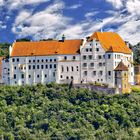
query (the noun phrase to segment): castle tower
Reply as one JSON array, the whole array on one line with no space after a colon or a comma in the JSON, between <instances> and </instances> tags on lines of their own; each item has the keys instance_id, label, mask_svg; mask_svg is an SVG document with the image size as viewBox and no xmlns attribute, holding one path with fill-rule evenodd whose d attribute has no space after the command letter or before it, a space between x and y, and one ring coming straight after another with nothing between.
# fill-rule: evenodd
<instances>
[{"instance_id":1,"label":"castle tower","mask_svg":"<svg viewBox=\"0 0 140 140\"><path fill-rule=\"evenodd\" d=\"M115 69L114 72L115 70L115 84L116 88L120 91L118 92L123 94L126 93L130 93L131 91L131 87L128 81L128 67L124 65L125 64L121 61Z\"/></svg>"}]
</instances>

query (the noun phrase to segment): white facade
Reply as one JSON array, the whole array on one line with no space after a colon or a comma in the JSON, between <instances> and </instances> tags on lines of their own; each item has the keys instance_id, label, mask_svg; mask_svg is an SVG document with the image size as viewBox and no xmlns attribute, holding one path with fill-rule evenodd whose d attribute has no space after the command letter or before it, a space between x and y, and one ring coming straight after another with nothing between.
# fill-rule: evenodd
<instances>
[{"instance_id":1,"label":"white facade","mask_svg":"<svg viewBox=\"0 0 140 140\"><path fill-rule=\"evenodd\" d=\"M80 52L79 54L59 55L37 56L15 57L10 57L9 59L5 59L4 58L2 67L3 83L13 85L23 85L27 84L30 85L40 83L45 84L50 82L63 83L70 83L73 78L73 83L77 84L78 83L91 83L95 82L107 84L111 87L115 87L115 75L114 70L117 66L121 60L123 61L126 66L128 66L129 72L129 82L134 85L134 68L131 62L133 62L133 54L129 54L110 52L105 52L105 51L102 47L99 41L95 40L94 40L90 42L86 42L81 46L80 47ZM12 49L10 46L10 51L11 53Z\"/></svg>"}]
</instances>

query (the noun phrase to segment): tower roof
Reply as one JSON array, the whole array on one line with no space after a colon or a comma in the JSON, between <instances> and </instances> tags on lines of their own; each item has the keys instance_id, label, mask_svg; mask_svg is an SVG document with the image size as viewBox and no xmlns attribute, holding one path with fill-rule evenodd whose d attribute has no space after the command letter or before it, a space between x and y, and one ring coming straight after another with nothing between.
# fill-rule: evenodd
<instances>
[{"instance_id":1,"label":"tower roof","mask_svg":"<svg viewBox=\"0 0 140 140\"><path fill-rule=\"evenodd\" d=\"M128 71L128 67L125 65L123 65L125 64L121 61L118 65L114 70L115 71Z\"/></svg>"}]
</instances>

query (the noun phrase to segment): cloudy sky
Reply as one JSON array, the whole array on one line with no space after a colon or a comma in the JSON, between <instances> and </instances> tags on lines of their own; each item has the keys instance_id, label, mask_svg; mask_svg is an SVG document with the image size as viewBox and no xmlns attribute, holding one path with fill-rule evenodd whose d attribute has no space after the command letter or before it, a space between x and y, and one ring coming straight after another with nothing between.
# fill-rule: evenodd
<instances>
[{"instance_id":1,"label":"cloudy sky","mask_svg":"<svg viewBox=\"0 0 140 140\"><path fill-rule=\"evenodd\" d=\"M27 37L33 40L37 40L41 39L52 38L59 39L63 33L67 37L65 38L70 39L83 38L91 34L96 31L101 31L99 30L117 32L127 41L130 41L131 44L135 44L140 41L140 0L0 0L0 42L13 42L15 39Z\"/></svg>"}]
</instances>

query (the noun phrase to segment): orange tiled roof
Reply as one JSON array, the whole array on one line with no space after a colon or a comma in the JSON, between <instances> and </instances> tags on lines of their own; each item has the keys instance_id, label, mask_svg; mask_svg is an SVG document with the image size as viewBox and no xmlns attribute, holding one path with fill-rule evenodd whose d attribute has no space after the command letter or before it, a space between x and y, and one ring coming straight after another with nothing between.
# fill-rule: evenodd
<instances>
[{"instance_id":1,"label":"orange tiled roof","mask_svg":"<svg viewBox=\"0 0 140 140\"><path fill-rule=\"evenodd\" d=\"M47 41L31 42L15 42L13 45L12 51L11 53L11 57L18 56L42 56L47 55L64 54L78 54L80 49L80 45L82 44L83 40L79 40L81 39L77 40L66 40L63 42L61 42L57 40Z\"/></svg>"},{"instance_id":2,"label":"orange tiled roof","mask_svg":"<svg viewBox=\"0 0 140 140\"><path fill-rule=\"evenodd\" d=\"M101 44L103 48L106 52L114 52L123 53L130 54L132 53L131 49L127 46L123 40L117 33L111 32L95 32L95 33L91 35L91 37L87 40L90 41L94 39L99 40L99 41Z\"/></svg>"}]
</instances>

